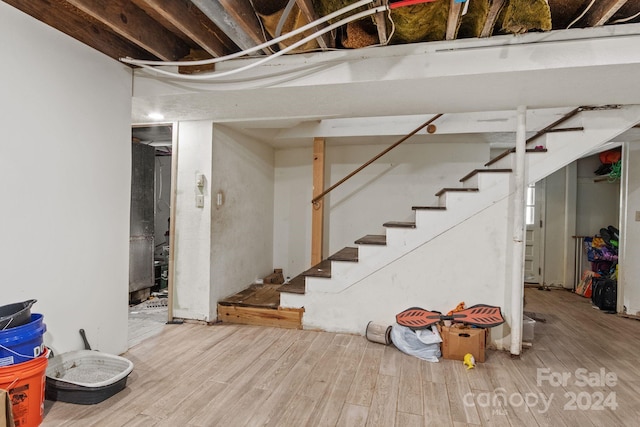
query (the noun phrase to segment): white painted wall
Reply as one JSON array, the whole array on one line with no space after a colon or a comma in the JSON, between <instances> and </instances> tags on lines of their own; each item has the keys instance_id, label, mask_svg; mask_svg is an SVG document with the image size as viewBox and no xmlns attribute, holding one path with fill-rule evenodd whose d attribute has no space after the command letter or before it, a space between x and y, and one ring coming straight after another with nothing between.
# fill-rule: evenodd
<instances>
[{"instance_id":1,"label":"white painted wall","mask_svg":"<svg viewBox=\"0 0 640 427\"><path fill-rule=\"evenodd\" d=\"M576 232L580 235L591 236L599 233L600 228L612 225L618 227L619 221L620 191L620 186L619 181L612 183L606 181L598 182L594 181L595 176L594 171L600 166L599 155L593 155L579 160L577 172L578 176L577 205L577 215Z\"/></svg>"},{"instance_id":2,"label":"white painted wall","mask_svg":"<svg viewBox=\"0 0 640 427\"><path fill-rule=\"evenodd\" d=\"M640 315L640 281L636 278L640 277L640 264L638 260L640 256L640 222L636 221L636 212L640 211L640 170L634 166L640 162L640 142L625 143L623 159L623 177L622 181L623 191L623 200L621 216L620 264L618 288L619 295L623 295L618 304L618 311L622 311L624 305L628 314Z\"/></svg>"},{"instance_id":3,"label":"white painted wall","mask_svg":"<svg viewBox=\"0 0 640 427\"><path fill-rule=\"evenodd\" d=\"M210 302L211 308L210 319L215 318L218 300L246 288L257 279L272 273L273 249L274 185L274 150L265 144L238 133L227 127L215 125L213 132L213 168L211 188L212 209L211 214L211 289ZM217 193L221 193L222 205L217 206Z\"/></svg>"},{"instance_id":4,"label":"white painted wall","mask_svg":"<svg viewBox=\"0 0 640 427\"><path fill-rule=\"evenodd\" d=\"M216 126L210 121L178 122L178 149L177 204L175 240L174 316L178 318L194 319L210 322L215 321L218 300L246 288L258 278L264 277L272 271L274 156L272 148L223 126ZM202 191L205 203L203 208L196 207L196 196L199 192L196 186L196 174L205 174L205 183ZM217 193L222 195L222 205L217 205Z\"/></svg>"},{"instance_id":5,"label":"white painted wall","mask_svg":"<svg viewBox=\"0 0 640 427\"><path fill-rule=\"evenodd\" d=\"M546 184L545 224L544 229L545 234L544 263L544 282L549 286L558 286L568 288L572 288L574 284L575 252L575 239L576 205L576 161L571 164L559 170L545 178Z\"/></svg>"},{"instance_id":6,"label":"white painted wall","mask_svg":"<svg viewBox=\"0 0 640 427\"><path fill-rule=\"evenodd\" d=\"M325 209L325 258L346 246L352 246L355 240L367 234L384 234L383 222L413 220L412 205L436 205L435 193L443 187L460 186L457 180L489 159L489 146L484 143L470 142L466 143L447 143L409 144L398 147L362 171L330 194ZM297 148L276 151L274 241L274 267L284 268L286 276L293 277L310 267L312 175L312 148ZM326 149L326 187L338 181L384 149L386 145L366 145L334 146L328 145Z\"/></svg>"},{"instance_id":7,"label":"white painted wall","mask_svg":"<svg viewBox=\"0 0 640 427\"><path fill-rule=\"evenodd\" d=\"M102 351L118 354L127 348L128 257L131 157L131 71L122 65L39 22L4 3L0 3L0 56L6 59L0 69L0 121L2 130L0 164L0 199L4 202L1 220L0 270L2 274L0 305L34 298L38 300L32 312L42 313L48 329L44 343L58 353L84 348L78 330L84 328L92 346Z\"/></svg>"},{"instance_id":8,"label":"white painted wall","mask_svg":"<svg viewBox=\"0 0 640 427\"><path fill-rule=\"evenodd\" d=\"M213 320L210 313L211 275L211 198L213 125L210 121L177 122L178 130L177 147L172 155L177 156L178 166L176 181L177 188L176 201L176 212L172 219L175 223L174 262L174 286L173 313L175 317L207 321ZM205 178L202 192L204 196L204 207L196 207L196 196L200 191L196 186L196 174L203 174Z\"/></svg>"}]
</instances>

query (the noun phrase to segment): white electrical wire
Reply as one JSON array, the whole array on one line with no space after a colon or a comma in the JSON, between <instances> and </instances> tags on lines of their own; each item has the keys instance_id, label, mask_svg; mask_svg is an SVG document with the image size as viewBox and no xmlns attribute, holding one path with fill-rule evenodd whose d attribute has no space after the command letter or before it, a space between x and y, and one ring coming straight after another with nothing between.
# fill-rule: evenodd
<instances>
[{"instance_id":1,"label":"white electrical wire","mask_svg":"<svg viewBox=\"0 0 640 427\"><path fill-rule=\"evenodd\" d=\"M259 60L242 67L224 72L195 74L189 75L168 71L144 64L136 64L143 68L165 76L186 80L193 80L197 81L208 80L237 74L256 67L283 55L292 50L314 39L323 34L348 23L376 13L382 12L387 10L388 6L379 6L379 7L367 10L350 16L340 21L336 22L281 50L274 54L265 57Z\"/></svg>"},{"instance_id":2,"label":"white electrical wire","mask_svg":"<svg viewBox=\"0 0 640 427\"><path fill-rule=\"evenodd\" d=\"M141 60L128 57L120 58L120 61L129 64L142 66L147 65L182 66L208 65L236 58L262 50L287 39L297 35L350 11L369 4L374 0L360 0L360 1L334 12L286 34L261 44L245 50L224 56L204 60L186 61L163 61ZM313 38L325 33L321 30L314 34Z\"/></svg>"},{"instance_id":3,"label":"white electrical wire","mask_svg":"<svg viewBox=\"0 0 640 427\"><path fill-rule=\"evenodd\" d=\"M277 24L276 28L275 33L274 32L275 37L280 37L282 33L282 30L287 19L293 7L296 3L296 0L289 0L289 1L284 9L282 14Z\"/></svg>"},{"instance_id":4,"label":"white electrical wire","mask_svg":"<svg viewBox=\"0 0 640 427\"><path fill-rule=\"evenodd\" d=\"M618 19L609 23L610 24L615 24L627 22L634 19L639 16L640 16L640 12L637 13L629 17L625 18Z\"/></svg>"},{"instance_id":5,"label":"white electrical wire","mask_svg":"<svg viewBox=\"0 0 640 427\"><path fill-rule=\"evenodd\" d=\"M591 2L579 16L573 21L568 25L566 29L568 29L570 28L582 18L591 8L594 5L595 1L596 0L592 0Z\"/></svg>"}]
</instances>

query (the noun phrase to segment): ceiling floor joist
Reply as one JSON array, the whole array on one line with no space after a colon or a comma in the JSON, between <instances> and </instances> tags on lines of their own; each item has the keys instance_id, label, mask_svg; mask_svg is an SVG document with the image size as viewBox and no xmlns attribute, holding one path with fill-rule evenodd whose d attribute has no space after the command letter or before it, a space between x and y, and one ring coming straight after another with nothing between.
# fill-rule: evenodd
<instances>
[{"instance_id":1,"label":"ceiling floor joist","mask_svg":"<svg viewBox=\"0 0 640 427\"><path fill-rule=\"evenodd\" d=\"M166 27L182 34L191 42L214 57L222 56L232 52L237 51L237 47L226 34L213 24L205 14L204 14L188 0L132 0L135 4L156 20L163 22Z\"/></svg>"},{"instance_id":2,"label":"ceiling floor joist","mask_svg":"<svg viewBox=\"0 0 640 427\"><path fill-rule=\"evenodd\" d=\"M192 0L192 3L196 5L211 21L231 38L231 40L243 50L247 50L265 42L265 37L262 31L260 23L253 8L248 0ZM266 50L265 53L271 53Z\"/></svg>"},{"instance_id":3,"label":"ceiling floor joist","mask_svg":"<svg viewBox=\"0 0 640 427\"><path fill-rule=\"evenodd\" d=\"M137 46L112 31L109 27L87 15L63 0L51 0L47 1L37 0L3 0L4 2L89 46L115 59L125 56L151 60L158 59Z\"/></svg>"},{"instance_id":4,"label":"ceiling floor joist","mask_svg":"<svg viewBox=\"0 0 640 427\"><path fill-rule=\"evenodd\" d=\"M130 1L120 0L111 0L107 2L96 0L67 0L67 2L107 26L113 31L126 39L150 52L161 59L170 61L180 59L189 53L189 47L175 35L165 28Z\"/></svg>"}]
</instances>

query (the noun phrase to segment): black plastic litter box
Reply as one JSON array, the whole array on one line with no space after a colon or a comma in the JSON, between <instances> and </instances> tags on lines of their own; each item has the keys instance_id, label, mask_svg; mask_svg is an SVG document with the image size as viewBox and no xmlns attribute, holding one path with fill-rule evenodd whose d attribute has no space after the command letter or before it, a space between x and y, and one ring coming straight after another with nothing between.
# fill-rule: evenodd
<instances>
[{"instance_id":1,"label":"black plastic litter box","mask_svg":"<svg viewBox=\"0 0 640 427\"><path fill-rule=\"evenodd\" d=\"M23 302L10 304L2 306L0 306L0 330L3 330L23 325L29 323L31 320L31 307L38 300L32 299Z\"/></svg>"}]
</instances>

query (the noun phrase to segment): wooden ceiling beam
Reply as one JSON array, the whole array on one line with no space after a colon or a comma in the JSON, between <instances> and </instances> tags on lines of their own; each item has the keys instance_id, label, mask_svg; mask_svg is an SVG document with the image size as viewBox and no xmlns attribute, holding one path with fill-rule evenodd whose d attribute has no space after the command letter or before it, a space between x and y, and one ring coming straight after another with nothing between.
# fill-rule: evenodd
<instances>
[{"instance_id":1,"label":"wooden ceiling beam","mask_svg":"<svg viewBox=\"0 0 640 427\"><path fill-rule=\"evenodd\" d=\"M236 45L232 42L230 38L217 27L211 21L205 14L188 0L133 0L134 3L152 17L162 22L166 23L169 28L174 28L211 55L215 57L223 56L238 50Z\"/></svg>"},{"instance_id":2,"label":"wooden ceiling beam","mask_svg":"<svg viewBox=\"0 0 640 427\"><path fill-rule=\"evenodd\" d=\"M459 27L461 14L464 3L458 2L454 0L450 0L450 4L445 37L446 40L452 40L456 39L457 33Z\"/></svg>"},{"instance_id":3,"label":"wooden ceiling beam","mask_svg":"<svg viewBox=\"0 0 640 427\"><path fill-rule=\"evenodd\" d=\"M375 22L379 40L380 45L385 45L389 43L386 23L388 11L379 12L374 15ZM378 7L383 4L382 0L375 0L371 7Z\"/></svg>"},{"instance_id":4,"label":"wooden ceiling beam","mask_svg":"<svg viewBox=\"0 0 640 427\"><path fill-rule=\"evenodd\" d=\"M143 59L158 59L151 54L117 35L101 23L93 19L63 0L2 0L6 3L42 22L95 49L112 58L117 59L123 56L128 56Z\"/></svg>"},{"instance_id":5,"label":"wooden ceiling beam","mask_svg":"<svg viewBox=\"0 0 640 427\"><path fill-rule=\"evenodd\" d=\"M314 21L319 18L315 11L311 0L295 0L298 6L308 21L309 23ZM325 34L316 38L317 43L322 49L326 49L335 46L335 41L331 37L330 33L325 33ZM315 27L312 31L318 31L328 26L329 24L325 23Z\"/></svg>"},{"instance_id":6,"label":"wooden ceiling beam","mask_svg":"<svg viewBox=\"0 0 640 427\"><path fill-rule=\"evenodd\" d=\"M586 16L586 25L590 27L593 26L602 26L623 6L629 1L627 0L598 0L588 12Z\"/></svg>"},{"instance_id":7,"label":"wooden ceiling beam","mask_svg":"<svg viewBox=\"0 0 640 427\"><path fill-rule=\"evenodd\" d=\"M488 16L485 22L482 30L480 36L482 38L490 37L493 33L496 22L499 16L502 9L506 2L506 0L493 0L490 7Z\"/></svg>"},{"instance_id":8,"label":"wooden ceiling beam","mask_svg":"<svg viewBox=\"0 0 640 427\"><path fill-rule=\"evenodd\" d=\"M265 37L261 28L262 28L253 8L248 0L191 0L193 4L197 7L218 27L231 38L231 40L243 50L246 50L265 42ZM270 53L267 49L265 52Z\"/></svg>"},{"instance_id":9,"label":"wooden ceiling beam","mask_svg":"<svg viewBox=\"0 0 640 427\"><path fill-rule=\"evenodd\" d=\"M130 1L120 0L111 0L107 1L97 0L67 0L67 2L109 27L113 31L133 43L150 52L162 60L178 60L189 53L189 46L165 28Z\"/></svg>"}]
</instances>

